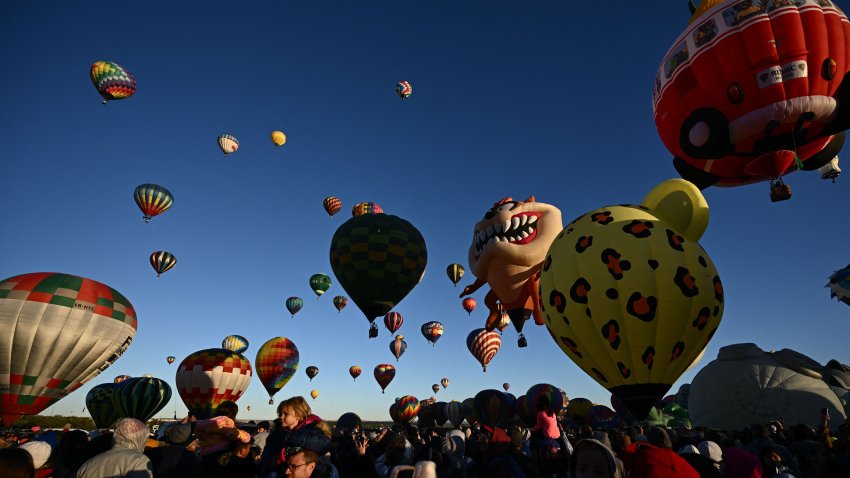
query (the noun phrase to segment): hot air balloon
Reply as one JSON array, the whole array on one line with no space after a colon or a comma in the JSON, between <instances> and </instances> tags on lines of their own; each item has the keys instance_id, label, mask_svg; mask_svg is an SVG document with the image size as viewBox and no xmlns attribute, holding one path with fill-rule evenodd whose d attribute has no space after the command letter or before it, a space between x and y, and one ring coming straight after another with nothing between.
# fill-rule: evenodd
<instances>
[{"instance_id":1,"label":"hot air balloon","mask_svg":"<svg viewBox=\"0 0 850 478\"><path fill-rule=\"evenodd\" d=\"M354 217L367 214L383 214L383 210L380 205L372 202L361 202L352 207L352 216Z\"/></svg>"},{"instance_id":2,"label":"hot air balloon","mask_svg":"<svg viewBox=\"0 0 850 478\"><path fill-rule=\"evenodd\" d=\"M105 383L93 387L87 394L85 398L86 407L93 419L97 428L110 428L118 419L122 418L119 410L114 400L114 391L118 384L112 383Z\"/></svg>"},{"instance_id":3,"label":"hot air balloon","mask_svg":"<svg viewBox=\"0 0 850 478\"><path fill-rule=\"evenodd\" d=\"M850 125L850 110L844 107L850 99L850 90L844 80L848 70L846 16L830 1L804 2L733 2L703 1L686 28L666 54L657 72L653 90L653 108L657 129L666 147L674 156L674 166L682 177L703 188L713 185L734 186L768 180L771 185L771 201L785 200L791 196L790 187L783 183L782 176L797 170L815 170L830 163L844 144L845 131ZM748 55L739 54L745 46Z\"/></svg>"},{"instance_id":4,"label":"hot air balloon","mask_svg":"<svg viewBox=\"0 0 850 478\"><path fill-rule=\"evenodd\" d=\"M408 423L415 417L416 417L420 409L420 404L417 398L406 394L397 401L398 407L398 418L401 423Z\"/></svg>"},{"instance_id":5,"label":"hot air balloon","mask_svg":"<svg viewBox=\"0 0 850 478\"><path fill-rule=\"evenodd\" d=\"M286 306L292 317L302 309L303 305L303 300L299 297L290 297L285 302Z\"/></svg>"},{"instance_id":6,"label":"hot air balloon","mask_svg":"<svg viewBox=\"0 0 850 478\"><path fill-rule=\"evenodd\" d=\"M218 144L222 152L226 155L238 151L239 143L236 137L230 134L222 134L218 136Z\"/></svg>"},{"instance_id":7,"label":"hot air balloon","mask_svg":"<svg viewBox=\"0 0 850 478\"><path fill-rule=\"evenodd\" d=\"M258 351L255 361L255 365L259 379L269 394L271 405L273 395L284 387L294 374L298 367L299 361L299 351L295 344L286 337L276 337L267 341Z\"/></svg>"},{"instance_id":8,"label":"hot air balloon","mask_svg":"<svg viewBox=\"0 0 850 478\"><path fill-rule=\"evenodd\" d=\"M307 376L308 376L310 380L311 382L313 378L318 375L319 371L318 367L314 366L308 366L305 371Z\"/></svg>"},{"instance_id":9,"label":"hot air balloon","mask_svg":"<svg viewBox=\"0 0 850 478\"><path fill-rule=\"evenodd\" d=\"M484 372L486 372L486 367L499 350L501 343L498 333L479 328L474 330L468 335L466 343L471 354L481 363Z\"/></svg>"},{"instance_id":10,"label":"hot air balloon","mask_svg":"<svg viewBox=\"0 0 850 478\"><path fill-rule=\"evenodd\" d=\"M62 273L30 273L9 278L0 282L0 330L6 331L0 335L0 415L5 426L10 426L22 415L35 415L86 383L115 362L133 341L137 326L135 310L128 300L114 289L93 280Z\"/></svg>"},{"instance_id":11,"label":"hot air balloon","mask_svg":"<svg viewBox=\"0 0 850 478\"><path fill-rule=\"evenodd\" d=\"M273 131L271 134L271 139L274 144L279 147L280 146L284 145L286 142L286 136L283 132L279 131Z\"/></svg>"},{"instance_id":12,"label":"hot air balloon","mask_svg":"<svg viewBox=\"0 0 850 478\"><path fill-rule=\"evenodd\" d=\"M377 336L377 327L374 323L375 319L389 312L403 299L422 278L427 262L427 252L424 240L418 230L408 222L396 216L383 214L365 214L353 217L341 225L334 234L330 249L330 261L335 276L347 293L364 314L374 331L370 336Z\"/></svg>"},{"instance_id":13,"label":"hot air balloon","mask_svg":"<svg viewBox=\"0 0 850 478\"><path fill-rule=\"evenodd\" d=\"M496 328L502 316L502 309L506 310L519 335L518 347L527 347L527 341L522 331L525 322L533 315L536 325L543 325L544 321L538 297L538 276L549 247L554 239L563 229L560 210L549 204L537 202L533 195L524 201L514 201L510 196L495 203L474 226L472 240L467 254L471 271L476 277L475 282L464 289L460 297L471 294L487 283L490 289L483 300L489 311L484 327L491 331Z\"/></svg>"},{"instance_id":14,"label":"hot air balloon","mask_svg":"<svg viewBox=\"0 0 850 478\"><path fill-rule=\"evenodd\" d=\"M412 95L412 85L407 81L403 80L398 82L395 88L396 93L402 100L406 99Z\"/></svg>"},{"instance_id":15,"label":"hot air balloon","mask_svg":"<svg viewBox=\"0 0 850 478\"><path fill-rule=\"evenodd\" d=\"M477 303L476 303L475 299L471 298L467 298L462 301L462 306L465 311L467 311L470 316L471 316L471 312L476 308Z\"/></svg>"},{"instance_id":16,"label":"hot air balloon","mask_svg":"<svg viewBox=\"0 0 850 478\"><path fill-rule=\"evenodd\" d=\"M543 400L549 405L545 409L557 415L559 411L566 406L562 392L559 388L549 384L542 383L531 386L525 394L526 400L526 405L530 411L533 411L535 415L541 400Z\"/></svg>"},{"instance_id":17,"label":"hot air balloon","mask_svg":"<svg viewBox=\"0 0 850 478\"><path fill-rule=\"evenodd\" d=\"M117 384L130 378L133 378L129 375L119 375L114 378L113 383Z\"/></svg>"},{"instance_id":18,"label":"hot air balloon","mask_svg":"<svg viewBox=\"0 0 850 478\"><path fill-rule=\"evenodd\" d=\"M132 74L124 68L116 63L108 61L97 61L91 65L90 72L91 81L103 99L102 103L106 105L107 101L126 99L133 95L136 90L136 81Z\"/></svg>"},{"instance_id":19,"label":"hot air balloon","mask_svg":"<svg viewBox=\"0 0 850 478\"><path fill-rule=\"evenodd\" d=\"M348 303L348 298L344 296L335 296L333 300L334 305L340 313L345 308Z\"/></svg>"},{"instance_id":20,"label":"hot air balloon","mask_svg":"<svg viewBox=\"0 0 850 478\"><path fill-rule=\"evenodd\" d=\"M574 399L570 401L567 407L567 415L574 418L582 419L582 420L586 418L590 410L594 404L589 400L585 398L580 397Z\"/></svg>"},{"instance_id":21,"label":"hot air balloon","mask_svg":"<svg viewBox=\"0 0 850 478\"><path fill-rule=\"evenodd\" d=\"M719 325L724 305L722 284L710 257L697 242L708 224L708 207L699 190L687 181L676 179L662 182L647 195L641 206L623 205L601 208L580 216L565 229L549 250L540 280L541 291L549 332L568 357L599 383L622 400L637 419L643 419L657 399L663 397L670 387L704 349Z\"/></svg>"},{"instance_id":22,"label":"hot air balloon","mask_svg":"<svg viewBox=\"0 0 850 478\"><path fill-rule=\"evenodd\" d=\"M462 265L457 263L452 263L447 268L447 274L452 283L456 286L457 284L465 274L465 270Z\"/></svg>"},{"instance_id":23,"label":"hot air balloon","mask_svg":"<svg viewBox=\"0 0 850 478\"><path fill-rule=\"evenodd\" d=\"M172 356L168 356L166 360L169 365L173 363L176 359L176 357Z\"/></svg>"},{"instance_id":24,"label":"hot air balloon","mask_svg":"<svg viewBox=\"0 0 850 478\"><path fill-rule=\"evenodd\" d=\"M603 405L593 405L588 412L586 421L595 429L601 429L605 430L610 429L619 429L624 423L618 415L616 415L614 411Z\"/></svg>"},{"instance_id":25,"label":"hot air balloon","mask_svg":"<svg viewBox=\"0 0 850 478\"><path fill-rule=\"evenodd\" d=\"M850 264L846 267L836 271L829 277L829 281L825 287L830 288L830 297L835 298L848 305L850 305Z\"/></svg>"},{"instance_id":26,"label":"hot air balloon","mask_svg":"<svg viewBox=\"0 0 850 478\"><path fill-rule=\"evenodd\" d=\"M342 202L339 198L332 196L328 196L323 201L323 207L330 217L334 215L340 210L342 206Z\"/></svg>"},{"instance_id":27,"label":"hot air balloon","mask_svg":"<svg viewBox=\"0 0 850 478\"><path fill-rule=\"evenodd\" d=\"M491 427L499 425L506 414L505 412L506 402L505 394L497 390L490 389L481 391L474 397L474 404L477 420L483 424Z\"/></svg>"},{"instance_id":28,"label":"hot air balloon","mask_svg":"<svg viewBox=\"0 0 850 478\"><path fill-rule=\"evenodd\" d=\"M401 356L407 349L407 345L403 335L396 335L395 339L390 343L389 347L392 354L396 357L397 361L399 360Z\"/></svg>"},{"instance_id":29,"label":"hot air balloon","mask_svg":"<svg viewBox=\"0 0 850 478\"><path fill-rule=\"evenodd\" d=\"M191 414L200 419L208 419L221 402L227 400L235 401L239 399L248 387L252 374L251 365L245 357L230 350L215 348L195 352L186 357L179 365L176 374L176 384L179 395Z\"/></svg>"},{"instance_id":30,"label":"hot air balloon","mask_svg":"<svg viewBox=\"0 0 850 478\"><path fill-rule=\"evenodd\" d=\"M447 378L442 378L441 380L441 384L444 389L448 387L449 383L449 379Z\"/></svg>"},{"instance_id":31,"label":"hot air balloon","mask_svg":"<svg viewBox=\"0 0 850 478\"><path fill-rule=\"evenodd\" d=\"M504 382L502 386L506 393L507 392L508 392L510 388L510 384L506 382L505 384Z\"/></svg>"},{"instance_id":32,"label":"hot air balloon","mask_svg":"<svg viewBox=\"0 0 850 478\"><path fill-rule=\"evenodd\" d=\"M438 393L440 389L440 385L438 384L433 384L431 388L432 388L433 393Z\"/></svg>"},{"instance_id":33,"label":"hot air balloon","mask_svg":"<svg viewBox=\"0 0 850 478\"><path fill-rule=\"evenodd\" d=\"M511 323L511 319L509 314L501 306L499 303L500 314L500 318L495 324L495 328L501 333L505 331L509 327Z\"/></svg>"},{"instance_id":34,"label":"hot air balloon","mask_svg":"<svg viewBox=\"0 0 850 478\"><path fill-rule=\"evenodd\" d=\"M150 222L151 218L166 211L173 205L174 199L172 194L164 187L154 184L143 184L136 187L134 194L134 199L137 205L143 213L143 218L145 222Z\"/></svg>"},{"instance_id":35,"label":"hot air balloon","mask_svg":"<svg viewBox=\"0 0 850 478\"><path fill-rule=\"evenodd\" d=\"M362 372L362 368L360 366L354 365L349 368L349 373L352 377L355 382L356 378L360 376Z\"/></svg>"},{"instance_id":36,"label":"hot air balloon","mask_svg":"<svg viewBox=\"0 0 850 478\"><path fill-rule=\"evenodd\" d=\"M395 367L389 364L380 364L375 367L374 371L374 375L375 379L381 387L383 393L394 377L396 372Z\"/></svg>"},{"instance_id":37,"label":"hot air balloon","mask_svg":"<svg viewBox=\"0 0 850 478\"><path fill-rule=\"evenodd\" d=\"M421 326L421 331L422 335L426 338L426 340L435 345L439 338L443 335L444 329L443 325L439 322L431 321L426 323Z\"/></svg>"},{"instance_id":38,"label":"hot air balloon","mask_svg":"<svg viewBox=\"0 0 850 478\"><path fill-rule=\"evenodd\" d=\"M400 313L396 312L390 312L384 315L384 324L386 328L391 332L389 333L394 333L402 326L403 322L403 317Z\"/></svg>"},{"instance_id":39,"label":"hot air balloon","mask_svg":"<svg viewBox=\"0 0 850 478\"><path fill-rule=\"evenodd\" d=\"M317 296L317 299L327 291L330 287L332 283L330 277L324 274L313 274L309 280L310 287Z\"/></svg>"},{"instance_id":40,"label":"hot air balloon","mask_svg":"<svg viewBox=\"0 0 850 478\"><path fill-rule=\"evenodd\" d=\"M139 377L126 380L114 386L114 401L117 406L122 417L135 418L145 423L164 407L171 400L172 392L171 387L163 380L152 377Z\"/></svg>"},{"instance_id":41,"label":"hot air balloon","mask_svg":"<svg viewBox=\"0 0 850 478\"><path fill-rule=\"evenodd\" d=\"M222 344L222 348L236 352L237 354L241 354L245 352L248 348L249 344L248 340L244 337L239 335L229 335L223 339Z\"/></svg>"},{"instance_id":42,"label":"hot air balloon","mask_svg":"<svg viewBox=\"0 0 850 478\"><path fill-rule=\"evenodd\" d=\"M462 403L455 401L447 403L444 407L444 413L451 424L455 428L459 427L463 421L465 417L463 411L463 407Z\"/></svg>"},{"instance_id":43,"label":"hot air balloon","mask_svg":"<svg viewBox=\"0 0 850 478\"><path fill-rule=\"evenodd\" d=\"M157 278L163 273L173 268L176 263L176 257L168 251L155 251L150 256L150 264L157 273Z\"/></svg>"},{"instance_id":44,"label":"hot air balloon","mask_svg":"<svg viewBox=\"0 0 850 478\"><path fill-rule=\"evenodd\" d=\"M319 395L319 391L314 389L310 392L310 396L315 400Z\"/></svg>"}]
</instances>

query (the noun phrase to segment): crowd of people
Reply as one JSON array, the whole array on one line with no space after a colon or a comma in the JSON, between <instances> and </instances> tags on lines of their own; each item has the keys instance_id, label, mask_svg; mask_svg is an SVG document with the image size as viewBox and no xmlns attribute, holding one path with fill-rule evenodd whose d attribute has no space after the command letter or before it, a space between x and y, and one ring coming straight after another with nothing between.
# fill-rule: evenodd
<instances>
[{"instance_id":1,"label":"crowd of people","mask_svg":"<svg viewBox=\"0 0 850 478\"><path fill-rule=\"evenodd\" d=\"M0 476L7 478L195 478L280 478L284 477L383 478L567 477L571 478L606 477L839 478L850 477L850 419L831 432L827 415L817 429L804 423L786 427L782 419L729 432L701 428L629 426L611 430L597 430L574 421L567 426L543 404L538 404L536 425L527 428L518 423L503 427L480 424L447 429L423 423L364 429L355 414L346 414L333 427L312 412L304 397L296 396L279 403L275 421L240 427L236 421L238 406L233 402L221 402L209 420L187 419L170 425L157 440L143 422L128 417L118 421L112 430L89 433L79 430L64 430L55 447L35 434L27 437L7 432L0 441Z\"/></svg>"}]
</instances>

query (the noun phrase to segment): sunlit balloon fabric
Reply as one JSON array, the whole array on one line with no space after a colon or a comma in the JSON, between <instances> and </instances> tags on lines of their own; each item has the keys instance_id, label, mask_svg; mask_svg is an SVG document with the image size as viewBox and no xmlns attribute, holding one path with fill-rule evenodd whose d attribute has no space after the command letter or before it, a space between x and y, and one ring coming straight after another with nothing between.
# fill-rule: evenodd
<instances>
[{"instance_id":1,"label":"sunlit balloon fabric","mask_svg":"<svg viewBox=\"0 0 850 478\"><path fill-rule=\"evenodd\" d=\"M501 345L501 340L497 332L489 331L483 328L478 328L469 333L466 343L470 352L481 364L485 373L487 366L498 351Z\"/></svg>"},{"instance_id":2,"label":"sunlit balloon fabric","mask_svg":"<svg viewBox=\"0 0 850 478\"><path fill-rule=\"evenodd\" d=\"M383 210L381 206L375 203L371 202L363 202L359 203L352 207L352 216L358 216L366 214L383 214Z\"/></svg>"},{"instance_id":3,"label":"sunlit balloon fabric","mask_svg":"<svg viewBox=\"0 0 850 478\"><path fill-rule=\"evenodd\" d=\"M412 94L412 85L407 81L403 80L398 82L395 88L396 94L403 100L409 98Z\"/></svg>"},{"instance_id":4,"label":"sunlit balloon fabric","mask_svg":"<svg viewBox=\"0 0 850 478\"><path fill-rule=\"evenodd\" d=\"M337 213L342 207L342 203L340 199L333 196L328 196L323 201L323 207L328 215L331 217Z\"/></svg>"},{"instance_id":5,"label":"sunlit balloon fabric","mask_svg":"<svg viewBox=\"0 0 850 478\"><path fill-rule=\"evenodd\" d=\"M218 136L218 145L222 152L226 155L237 151L239 147L239 142L236 137L230 134L222 134Z\"/></svg>"},{"instance_id":6,"label":"sunlit balloon fabric","mask_svg":"<svg viewBox=\"0 0 850 478\"><path fill-rule=\"evenodd\" d=\"M284 145L286 142L286 136L283 132L279 131L274 131L271 135L272 142L278 147Z\"/></svg>"},{"instance_id":7,"label":"sunlit balloon fabric","mask_svg":"<svg viewBox=\"0 0 850 478\"><path fill-rule=\"evenodd\" d=\"M169 252L165 251L155 251L150 256L150 263L157 274L157 278L163 273L173 268L176 263L176 256Z\"/></svg>"},{"instance_id":8,"label":"sunlit balloon fabric","mask_svg":"<svg viewBox=\"0 0 850 478\"><path fill-rule=\"evenodd\" d=\"M130 375L118 375L113 379L113 383L115 383L116 384L129 379L132 378Z\"/></svg>"},{"instance_id":9,"label":"sunlit balloon fabric","mask_svg":"<svg viewBox=\"0 0 850 478\"><path fill-rule=\"evenodd\" d=\"M134 192L134 199L137 205L143 213L143 219L148 223L154 217L164 212L170 208L174 201L173 196L169 190L159 185L146 183L138 186Z\"/></svg>"},{"instance_id":10,"label":"sunlit balloon fabric","mask_svg":"<svg viewBox=\"0 0 850 478\"><path fill-rule=\"evenodd\" d=\"M471 312L475 310L477 304L476 300L470 297L471 298L467 298L462 301L462 308L466 311L467 311L470 316Z\"/></svg>"},{"instance_id":11,"label":"sunlit balloon fabric","mask_svg":"<svg viewBox=\"0 0 850 478\"><path fill-rule=\"evenodd\" d=\"M136 81L132 74L124 68L116 63L108 61L97 61L91 65L90 72L91 81L103 99L103 104L112 100L119 100L128 98L134 94L136 90Z\"/></svg>"},{"instance_id":12,"label":"sunlit balloon fabric","mask_svg":"<svg viewBox=\"0 0 850 478\"><path fill-rule=\"evenodd\" d=\"M362 374L362 368L359 366L354 365L349 368L349 373L352 377L354 381Z\"/></svg>"},{"instance_id":13,"label":"sunlit balloon fabric","mask_svg":"<svg viewBox=\"0 0 850 478\"><path fill-rule=\"evenodd\" d=\"M166 406L171 399L172 395L171 387L163 380L152 377L136 377L115 385L113 399L122 417L133 418L145 422L151 418L159 411Z\"/></svg>"},{"instance_id":14,"label":"sunlit balloon fabric","mask_svg":"<svg viewBox=\"0 0 850 478\"><path fill-rule=\"evenodd\" d=\"M381 388L383 393L395 376L396 372L395 367L389 364L378 364L374 369L374 378L378 383Z\"/></svg>"},{"instance_id":15,"label":"sunlit balloon fabric","mask_svg":"<svg viewBox=\"0 0 850 478\"><path fill-rule=\"evenodd\" d=\"M653 106L655 122L662 140L674 157L674 166L681 175L701 188L712 185L733 186L766 180L775 180L798 169L815 170L832 161L844 143L844 132L850 124L850 114L844 106L850 98L850 89L844 80L850 64L847 57L850 34L847 18L833 1L821 0L778 1L703 1L689 24L667 53L658 70L653 87Z\"/></svg>"},{"instance_id":16,"label":"sunlit balloon fabric","mask_svg":"<svg viewBox=\"0 0 850 478\"><path fill-rule=\"evenodd\" d=\"M449 383L449 379L447 378L442 378L441 380L441 384L444 389L448 387Z\"/></svg>"},{"instance_id":17,"label":"sunlit balloon fabric","mask_svg":"<svg viewBox=\"0 0 850 478\"><path fill-rule=\"evenodd\" d=\"M242 354L247 350L249 346L249 342L245 337L238 335L229 335L223 339L222 344L222 348L233 351L238 354Z\"/></svg>"},{"instance_id":18,"label":"sunlit balloon fabric","mask_svg":"<svg viewBox=\"0 0 850 478\"><path fill-rule=\"evenodd\" d=\"M829 281L826 286L830 289L830 297L835 298L848 305L850 305L850 264L846 267L836 271L829 277Z\"/></svg>"},{"instance_id":19,"label":"sunlit balloon fabric","mask_svg":"<svg viewBox=\"0 0 850 478\"><path fill-rule=\"evenodd\" d=\"M400 421L404 423L410 422L418 413L420 409L420 402L415 396L405 395L398 400L398 414L397 416Z\"/></svg>"},{"instance_id":20,"label":"sunlit balloon fabric","mask_svg":"<svg viewBox=\"0 0 850 478\"><path fill-rule=\"evenodd\" d=\"M297 347L292 341L285 337L276 337L269 340L258 350L255 365L258 377L269 394L270 398L287 384L298 368L300 355Z\"/></svg>"},{"instance_id":21,"label":"sunlit balloon fabric","mask_svg":"<svg viewBox=\"0 0 850 478\"><path fill-rule=\"evenodd\" d=\"M401 313L395 312L390 312L384 315L384 326L388 329L390 333L394 333L399 330L403 323L403 317Z\"/></svg>"},{"instance_id":22,"label":"sunlit balloon fabric","mask_svg":"<svg viewBox=\"0 0 850 478\"><path fill-rule=\"evenodd\" d=\"M229 350L217 348L211 348L195 352L186 357L180 364L176 373L176 384L179 395L189 411L199 419L208 419L221 402L226 400L237 401L249 386L253 371L250 363L244 356Z\"/></svg>"},{"instance_id":23,"label":"sunlit balloon fabric","mask_svg":"<svg viewBox=\"0 0 850 478\"><path fill-rule=\"evenodd\" d=\"M697 242L708 224L708 207L702 195L694 185L680 178L661 182L648 194L641 205L619 205L600 208L582 215L567 226L550 247L541 273L540 296L548 330L565 354L601 385L621 399L637 419L643 419L656 400L664 396L671 386L705 348L720 324L724 306L723 286L711 258Z\"/></svg>"},{"instance_id":24,"label":"sunlit balloon fabric","mask_svg":"<svg viewBox=\"0 0 850 478\"><path fill-rule=\"evenodd\" d=\"M442 323L434 321L431 321L426 323L421 326L421 332L424 337L433 345L440 339L444 332L444 327Z\"/></svg>"},{"instance_id":25,"label":"sunlit balloon fabric","mask_svg":"<svg viewBox=\"0 0 850 478\"><path fill-rule=\"evenodd\" d=\"M333 304L340 314L342 310L347 306L348 302L349 301L347 297L343 296L335 296L333 300Z\"/></svg>"},{"instance_id":26,"label":"sunlit balloon fabric","mask_svg":"<svg viewBox=\"0 0 850 478\"><path fill-rule=\"evenodd\" d=\"M456 286L457 284L465 274L465 270L463 266L457 263L452 263L447 268L447 274L452 283Z\"/></svg>"},{"instance_id":27,"label":"sunlit balloon fabric","mask_svg":"<svg viewBox=\"0 0 850 478\"><path fill-rule=\"evenodd\" d=\"M315 400L319 396L320 392L319 391L314 389L310 393L311 398Z\"/></svg>"},{"instance_id":28,"label":"sunlit balloon fabric","mask_svg":"<svg viewBox=\"0 0 850 478\"><path fill-rule=\"evenodd\" d=\"M0 336L0 416L8 427L21 415L35 415L75 390L107 368L121 356L135 337L137 322L134 308L124 296L102 283L73 275L57 273L30 273L9 278L0 282L0 330L4 331Z\"/></svg>"},{"instance_id":29,"label":"sunlit balloon fabric","mask_svg":"<svg viewBox=\"0 0 850 478\"><path fill-rule=\"evenodd\" d=\"M166 360L169 365L173 363L176 359L176 357L172 356L168 356L166 359Z\"/></svg>"},{"instance_id":30,"label":"sunlit balloon fabric","mask_svg":"<svg viewBox=\"0 0 850 478\"><path fill-rule=\"evenodd\" d=\"M397 335L394 340L390 342L389 347L390 351L395 357L397 362L407 349L407 344L405 340L403 335Z\"/></svg>"}]
</instances>

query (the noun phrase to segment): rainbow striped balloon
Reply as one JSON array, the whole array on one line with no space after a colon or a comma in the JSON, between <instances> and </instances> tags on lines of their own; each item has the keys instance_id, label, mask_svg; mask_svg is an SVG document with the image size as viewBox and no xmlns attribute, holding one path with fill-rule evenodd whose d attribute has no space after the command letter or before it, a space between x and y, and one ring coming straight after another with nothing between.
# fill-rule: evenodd
<instances>
[{"instance_id":1,"label":"rainbow striped balloon","mask_svg":"<svg viewBox=\"0 0 850 478\"><path fill-rule=\"evenodd\" d=\"M482 364L485 373L487 366L498 351L501 345L501 340L498 333L481 328L471 331L467 338L467 347L474 357Z\"/></svg>"},{"instance_id":2,"label":"rainbow striped balloon","mask_svg":"<svg viewBox=\"0 0 850 478\"><path fill-rule=\"evenodd\" d=\"M238 354L242 354L247 350L249 346L249 342L245 337L238 335L229 335L223 339L222 344L222 348L233 351Z\"/></svg>"},{"instance_id":3,"label":"rainbow striped balloon","mask_svg":"<svg viewBox=\"0 0 850 478\"><path fill-rule=\"evenodd\" d=\"M108 61L97 61L90 66L90 77L93 84L103 99L102 103L105 104L109 101L114 100L119 100L128 98L134 94L136 90L136 80L126 69L116 63Z\"/></svg>"},{"instance_id":4,"label":"rainbow striped balloon","mask_svg":"<svg viewBox=\"0 0 850 478\"><path fill-rule=\"evenodd\" d=\"M276 337L269 340L258 350L255 362L258 377L268 392L271 400L274 394L283 388L293 376L298 367L300 355L297 347L292 341L285 337Z\"/></svg>"},{"instance_id":5,"label":"rainbow striped balloon","mask_svg":"<svg viewBox=\"0 0 850 478\"><path fill-rule=\"evenodd\" d=\"M407 395L400 398L397 403L398 407L397 416L400 422L404 423L408 423L415 417L416 417L420 409L420 401L414 396Z\"/></svg>"}]
</instances>

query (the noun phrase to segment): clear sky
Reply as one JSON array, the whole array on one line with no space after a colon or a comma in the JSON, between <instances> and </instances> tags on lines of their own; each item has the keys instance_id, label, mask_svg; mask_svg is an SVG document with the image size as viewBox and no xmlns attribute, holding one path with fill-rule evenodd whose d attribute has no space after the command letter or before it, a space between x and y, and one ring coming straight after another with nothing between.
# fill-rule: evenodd
<instances>
[{"instance_id":1,"label":"clear sky","mask_svg":"<svg viewBox=\"0 0 850 478\"><path fill-rule=\"evenodd\" d=\"M321 391L313 409L328 420L353 410L366 419L384 420L395 396L432 397L431 385L446 376L452 383L436 395L439 400L463 399L508 381L517 397L535 383L553 383L569 394L608 405L610 395L563 354L542 326L525 325L529 347L519 350L512 328L505 332L502 348L484 374L465 346L466 333L484 323L483 288L474 295L480 306L469 318L456 297L475 278L470 274L454 289L444 270L452 261L465 264L474 225L494 202L509 195L522 200L530 195L561 208L565 224L586 211L606 205L640 201L655 184L677 174L655 128L651 106L652 83L660 61L690 19L686 1L602 2L545 1L529 2L436 0L425 2L139 2L130 6L85 2L6 2L0 15L0 50L6 67L0 78L0 201L5 204L0 239L0 278L40 271L64 272L102 281L124 294L138 310L138 333L126 354L104 373L44 412L82 415L87 390L120 374L152 374L173 383L178 362L195 350L219 346L226 334L242 334L252 342L246 356L253 362L260 344L279 334L296 342L302 356L299 371L275 399ZM726 290L726 313L701 365L709 362L723 345L751 341L766 349L793 348L823 363L834 357L847 364L850 308L829 298L827 275L849 263L848 177L832 184L813 173L798 172L786 177L795 194L789 202L769 203L767 184L705 190L712 220L701 242L717 266ZM337 282L317 301L307 282L312 273L331 273L328 253L332 234L360 201L371 201L414 224L426 238L429 260L425 278L395 310L403 314L408 350L398 363L389 351L390 334L382 326L379 339L367 339L368 322L352 303L339 315L330 300L344 291ZM132 98L102 106L87 71L97 59L119 62L136 76L139 91ZM145 225L131 195L135 187L146 182L160 183L175 194L172 209ZM272 417L267 395L256 376L240 402L242 418ZM158 279L147 261L150 253L161 248L177 255L177 266ZM378 363L395 363L399 372L383 396L371 373ZM446 334L432 348L418 329L430 319L443 322ZM240 139L239 152L223 158L215 139L225 131ZM320 204L330 194L343 199L343 210L330 220ZM288 296L304 297L305 308L292 319L282 304ZM400 102L393 87L402 78L413 83L413 97ZM184 404L175 398L158 416L185 415ZM287 133L287 145L276 149L268 137L274 129ZM321 370L311 384L303 371L310 364ZM347 368L362 365L364 374L353 383ZM674 385L689 382L699 366Z\"/></svg>"}]
</instances>

